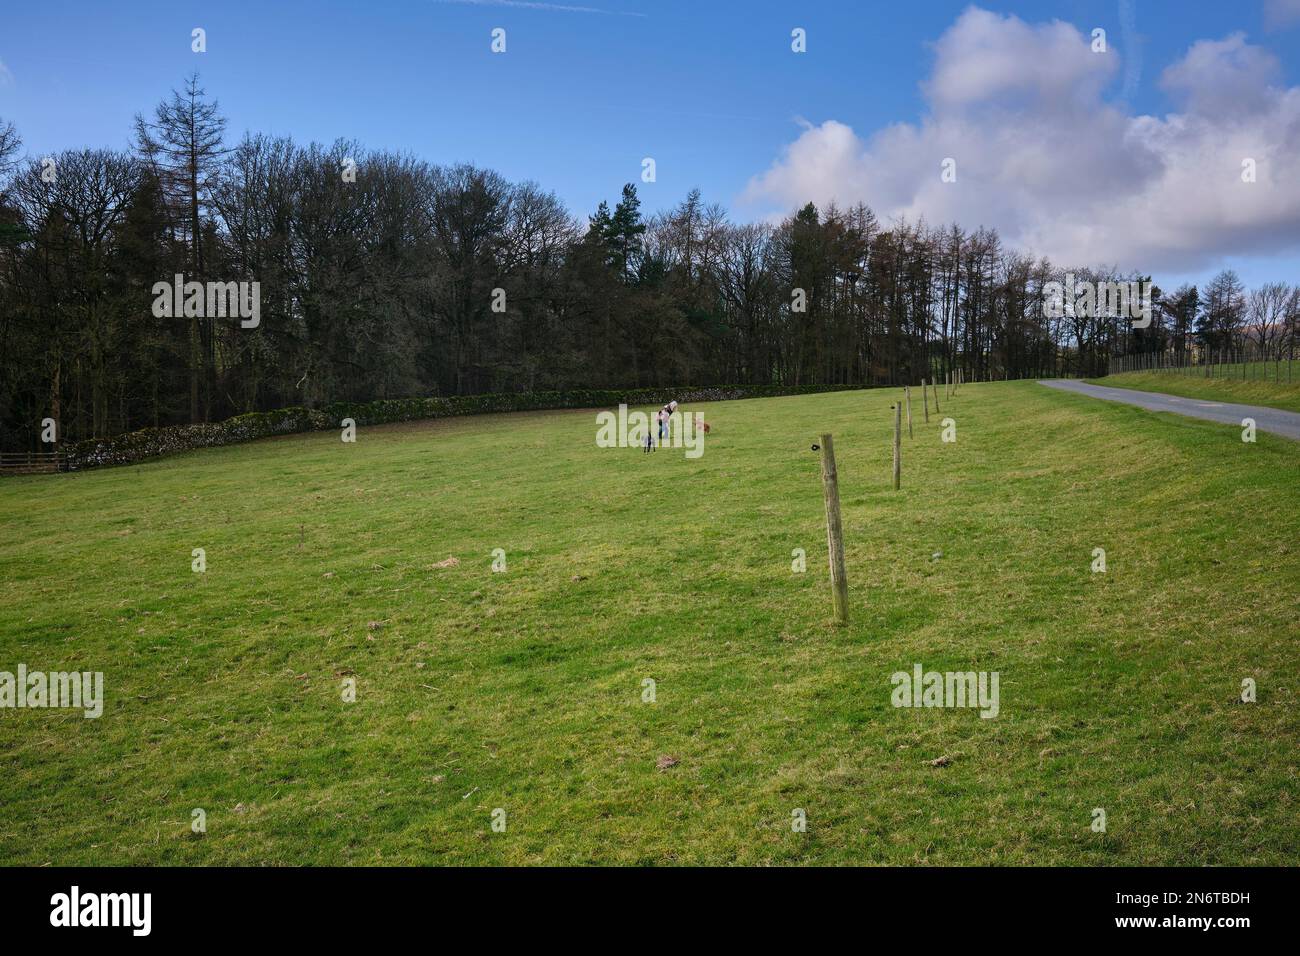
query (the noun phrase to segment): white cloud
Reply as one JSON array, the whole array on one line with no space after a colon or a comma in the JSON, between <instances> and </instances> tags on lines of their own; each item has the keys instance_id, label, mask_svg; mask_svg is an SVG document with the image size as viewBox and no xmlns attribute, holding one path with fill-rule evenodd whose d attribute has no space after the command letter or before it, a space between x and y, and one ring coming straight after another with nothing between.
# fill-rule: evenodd
<instances>
[{"instance_id":1,"label":"white cloud","mask_svg":"<svg viewBox=\"0 0 1300 956\"><path fill-rule=\"evenodd\" d=\"M1282 74L1276 57L1261 48L1247 44L1243 33L1235 33L1221 41L1203 40L1194 43L1183 59L1164 70L1160 85L1176 97L1186 112L1211 117L1229 117L1242 114L1256 114L1267 111L1278 94L1272 85Z\"/></svg>"},{"instance_id":2,"label":"white cloud","mask_svg":"<svg viewBox=\"0 0 1300 956\"><path fill-rule=\"evenodd\" d=\"M0 87L12 85L15 81L12 73L2 60L0 62Z\"/></svg>"},{"instance_id":3,"label":"white cloud","mask_svg":"<svg viewBox=\"0 0 1300 956\"><path fill-rule=\"evenodd\" d=\"M1118 53L1092 53L1089 38L1060 20L1038 25L971 7L937 40L934 70L923 86L930 108L920 122L895 124L865 138L835 119L807 128L767 170L751 179L741 200L787 210L807 202L869 203L884 219L900 216L968 227L995 226L1009 244L1072 266L1115 264L1125 269L1190 271L1207 267L1226 255L1277 252L1300 242L1300 100L1300 88L1280 89L1277 59L1235 34L1219 41L1200 41L1161 75L1161 85L1177 102L1179 112L1161 117L1131 115L1102 96L1119 67ZM941 182L941 161L948 156L957 161L957 183ZM1242 159L1256 160L1257 182L1241 182Z\"/></svg>"},{"instance_id":4,"label":"white cloud","mask_svg":"<svg viewBox=\"0 0 1300 956\"><path fill-rule=\"evenodd\" d=\"M1115 69L1115 57L1095 54L1073 26L1059 21L1032 26L1012 16L1005 17L977 8L969 8L935 44L936 60L932 77L923 85L936 113L943 113L999 99L1091 103Z\"/></svg>"},{"instance_id":5,"label":"white cloud","mask_svg":"<svg viewBox=\"0 0 1300 956\"><path fill-rule=\"evenodd\" d=\"M1265 0L1264 9L1264 19L1268 29L1280 29L1288 27L1300 21L1300 0Z\"/></svg>"}]
</instances>

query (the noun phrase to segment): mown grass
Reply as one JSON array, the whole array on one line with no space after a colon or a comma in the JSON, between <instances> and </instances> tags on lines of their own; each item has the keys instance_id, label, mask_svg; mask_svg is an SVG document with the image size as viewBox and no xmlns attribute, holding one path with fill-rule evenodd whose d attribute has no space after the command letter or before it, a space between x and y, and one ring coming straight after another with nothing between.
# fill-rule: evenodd
<instances>
[{"instance_id":1,"label":"mown grass","mask_svg":"<svg viewBox=\"0 0 1300 956\"><path fill-rule=\"evenodd\" d=\"M1196 399L1265 406L1300 412L1300 361L1290 362L1216 365L1212 367L1213 377L1205 378L1204 369L1177 371L1131 372L1086 380L1095 384L1169 394Z\"/></svg>"},{"instance_id":2,"label":"mown grass","mask_svg":"<svg viewBox=\"0 0 1300 956\"><path fill-rule=\"evenodd\" d=\"M1244 445L1235 429L1017 383L967 385L942 411L956 421L958 442L945 445L914 402L915 440L904 439L904 490L890 490L891 390L743 401L702 407L713 427L702 458L596 447L592 412L533 413L363 429L355 446L321 433L195 453L134 467L0 482L0 668L103 670L108 701L100 720L55 710L0 710L0 861L10 864L1295 864L1298 856L1296 657L1299 444L1264 434ZM1000 712L893 709L889 676L918 662L930 669L1000 672ZM816 435L836 434L853 620L832 627ZM1258 703L1239 702L1244 677L1258 681ZM1091 573L1094 547L1107 549L1108 573ZM207 573L191 572L191 549L206 548ZM792 549L807 549L807 574L792 573ZM191 833L192 809L207 811L207 834ZM807 833L792 832L793 809L807 811ZM1107 810L1107 832L1090 829L1095 807ZM357 680L356 703L340 699L345 677ZM507 571L491 572L493 548L507 552ZM506 810L506 832L492 832L493 809ZM655 703L642 702L644 679L657 681Z\"/></svg>"}]
</instances>

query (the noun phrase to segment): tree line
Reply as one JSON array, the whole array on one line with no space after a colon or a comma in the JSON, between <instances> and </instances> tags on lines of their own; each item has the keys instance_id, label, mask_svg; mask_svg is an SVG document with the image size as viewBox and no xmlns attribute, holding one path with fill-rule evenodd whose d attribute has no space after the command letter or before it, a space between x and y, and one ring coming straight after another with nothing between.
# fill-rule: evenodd
<instances>
[{"instance_id":1,"label":"tree line","mask_svg":"<svg viewBox=\"0 0 1300 956\"><path fill-rule=\"evenodd\" d=\"M694 189L674 207L646 215L634 184L583 218L574 217L551 191L468 164L442 166L341 138L329 146L252 133L230 142L224 117L193 76L150 112L136 116L132 149L73 149L50 156L22 158L19 132L0 119L0 446L37 448L42 420L55 419L61 440L100 437L148 426L219 420L237 413L337 401L515 391L733 384L899 384L963 370L967 380L1104 373L1112 354L1207 347L1258 334L1269 348L1295 350L1300 292L1280 282L1247 293L1228 271L1205 287L1153 293L1153 323L1142 330L1114 316L1045 315L1043 287L1067 270L1004 246L995 230L881 221L866 206L805 206L777 223L736 223ZM212 314L155 316L153 287L178 275L186 282L259 282L260 321L254 329ZM1073 273L1092 282L1150 277L1074 267Z\"/></svg>"}]
</instances>

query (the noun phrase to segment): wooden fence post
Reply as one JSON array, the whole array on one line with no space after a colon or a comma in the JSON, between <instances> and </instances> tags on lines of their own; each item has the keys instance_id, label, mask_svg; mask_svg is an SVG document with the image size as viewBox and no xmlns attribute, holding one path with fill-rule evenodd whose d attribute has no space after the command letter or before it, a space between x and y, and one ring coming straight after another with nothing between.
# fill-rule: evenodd
<instances>
[{"instance_id":1,"label":"wooden fence post","mask_svg":"<svg viewBox=\"0 0 1300 956\"><path fill-rule=\"evenodd\" d=\"M929 421L928 400L928 394L927 379L923 378L922 381L924 412L924 420L927 425Z\"/></svg>"},{"instance_id":2,"label":"wooden fence post","mask_svg":"<svg viewBox=\"0 0 1300 956\"><path fill-rule=\"evenodd\" d=\"M842 529L836 465L831 434L823 434L820 439L821 467L826 514L829 560L833 601L836 623L841 625L848 623L848 593L845 567Z\"/></svg>"},{"instance_id":3,"label":"wooden fence post","mask_svg":"<svg viewBox=\"0 0 1300 956\"><path fill-rule=\"evenodd\" d=\"M910 385L905 385L905 392L906 410L909 439L913 438L912 418L910 400Z\"/></svg>"},{"instance_id":4,"label":"wooden fence post","mask_svg":"<svg viewBox=\"0 0 1300 956\"><path fill-rule=\"evenodd\" d=\"M900 489L901 481L901 448L900 444L901 428L901 403L895 403L893 407L894 413L893 460L893 487L896 491Z\"/></svg>"}]
</instances>

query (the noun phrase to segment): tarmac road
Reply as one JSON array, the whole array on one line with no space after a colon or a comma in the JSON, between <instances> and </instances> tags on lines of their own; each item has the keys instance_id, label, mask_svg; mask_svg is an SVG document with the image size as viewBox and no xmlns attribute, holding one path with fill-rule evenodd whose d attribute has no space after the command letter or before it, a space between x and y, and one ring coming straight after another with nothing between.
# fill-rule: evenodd
<instances>
[{"instance_id":1,"label":"tarmac road","mask_svg":"<svg viewBox=\"0 0 1300 956\"><path fill-rule=\"evenodd\" d=\"M1126 403L1154 411L1166 412L1214 421L1241 428L1243 418L1253 418L1257 429L1300 441L1300 413L1260 406L1226 403L1141 391L1088 384L1077 380L1056 379L1039 381L1041 385L1105 400Z\"/></svg>"}]
</instances>

